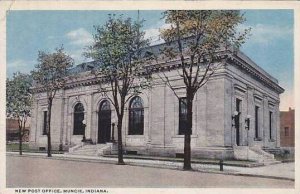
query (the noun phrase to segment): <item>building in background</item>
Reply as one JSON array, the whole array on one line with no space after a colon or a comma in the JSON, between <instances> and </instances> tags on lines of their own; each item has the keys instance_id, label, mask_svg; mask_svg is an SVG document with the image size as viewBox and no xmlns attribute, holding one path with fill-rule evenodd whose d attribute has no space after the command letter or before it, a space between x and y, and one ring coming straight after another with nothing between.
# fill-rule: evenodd
<instances>
[{"instance_id":1,"label":"building in background","mask_svg":"<svg viewBox=\"0 0 300 194\"><path fill-rule=\"evenodd\" d=\"M18 121L15 119L7 118L6 121L6 141L8 142L15 141L19 141L19 128ZM23 137L23 142L27 142L29 141L30 123L30 119L28 119L25 126L25 135Z\"/></svg>"},{"instance_id":2,"label":"building in background","mask_svg":"<svg viewBox=\"0 0 300 194\"><path fill-rule=\"evenodd\" d=\"M280 140L281 147L294 147L295 145L295 110L290 108L289 109L288 111L280 111L280 136L281 136Z\"/></svg>"}]
</instances>

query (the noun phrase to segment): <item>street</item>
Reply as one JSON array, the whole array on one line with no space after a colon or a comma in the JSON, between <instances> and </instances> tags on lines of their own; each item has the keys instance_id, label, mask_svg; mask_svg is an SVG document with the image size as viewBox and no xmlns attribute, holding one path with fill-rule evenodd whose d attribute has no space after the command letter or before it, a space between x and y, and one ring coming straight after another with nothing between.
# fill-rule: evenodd
<instances>
[{"instance_id":1,"label":"street","mask_svg":"<svg viewBox=\"0 0 300 194\"><path fill-rule=\"evenodd\" d=\"M100 188L111 187L182 187L201 188L205 187L250 188L294 188L294 181L253 177L216 174L165 169L122 165L73 161L29 157L7 156L6 159L7 170L6 175L6 183L8 188L23 187L96 187Z\"/></svg>"}]
</instances>

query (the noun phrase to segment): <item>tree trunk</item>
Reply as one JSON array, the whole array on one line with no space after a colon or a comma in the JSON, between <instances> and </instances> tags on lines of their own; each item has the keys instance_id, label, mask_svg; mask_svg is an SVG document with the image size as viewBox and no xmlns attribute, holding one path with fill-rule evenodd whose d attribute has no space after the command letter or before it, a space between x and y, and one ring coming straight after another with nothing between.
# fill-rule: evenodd
<instances>
[{"instance_id":1,"label":"tree trunk","mask_svg":"<svg viewBox=\"0 0 300 194\"><path fill-rule=\"evenodd\" d=\"M193 111L192 113L193 101L193 95L188 92L187 93L187 127L185 131L184 140L184 164L183 169L185 170L189 170L193 169L191 167L191 142L192 124L192 117Z\"/></svg>"},{"instance_id":2,"label":"tree trunk","mask_svg":"<svg viewBox=\"0 0 300 194\"><path fill-rule=\"evenodd\" d=\"M19 155L22 155L22 127L19 127Z\"/></svg>"},{"instance_id":3,"label":"tree trunk","mask_svg":"<svg viewBox=\"0 0 300 194\"><path fill-rule=\"evenodd\" d=\"M123 154L122 139L122 123L123 115L119 115L121 116L118 116L118 122L117 126L118 134L118 163L119 165L123 165L125 164L123 160Z\"/></svg>"},{"instance_id":4,"label":"tree trunk","mask_svg":"<svg viewBox=\"0 0 300 194\"><path fill-rule=\"evenodd\" d=\"M50 125L51 121L51 115L52 103L52 99L49 98L48 105L48 109L47 124L47 141L48 145L47 154L48 157L52 157L51 150L51 129Z\"/></svg>"}]
</instances>

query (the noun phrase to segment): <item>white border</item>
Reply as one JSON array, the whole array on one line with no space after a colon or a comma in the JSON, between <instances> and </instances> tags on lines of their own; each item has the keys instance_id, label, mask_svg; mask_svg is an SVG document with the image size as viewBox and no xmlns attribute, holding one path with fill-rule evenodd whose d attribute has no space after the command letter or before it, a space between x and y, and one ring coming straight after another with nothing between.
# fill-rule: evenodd
<instances>
[{"instance_id":1,"label":"white border","mask_svg":"<svg viewBox=\"0 0 300 194\"><path fill-rule=\"evenodd\" d=\"M6 193L4 194L15 193L13 189L7 189L5 181L5 166L6 168L5 154L5 89L6 71L4 71L6 64L6 20L5 18L6 10L138 10L149 10L153 9L157 10L174 9L260 9L293 9L295 14L294 19L295 23L294 28L294 58L295 62L294 64L295 82L294 86L295 92L295 139L298 140L295 144L296 168L295 189L244 189L212 188L190 189L169 188L161 189L132 189L116 189L110 188L108 189L109 193L150 193L185 193L187 192L191 194L198 193L220 193L224 194L236 192L239 193L270 193L274 194L291 193L299 194L299 189L300 183L299 178L299 161L300 155L298 151L300 144L300 133L299 129L300 123L298 108L300 108L300 100L299 84L300 78L296 76L300 73L299 63L300 59L299 53L300 47L299 40L300 32L299 28L300 12L300 2L290 1L256 1L252 2L248 1L178 1L174 2L170 1L90 1L5 1L0 2L0 67L2 67L0 73L0 91L1 96L0 101L0 171L0 193Z\"/></svg>"}]
</instances>

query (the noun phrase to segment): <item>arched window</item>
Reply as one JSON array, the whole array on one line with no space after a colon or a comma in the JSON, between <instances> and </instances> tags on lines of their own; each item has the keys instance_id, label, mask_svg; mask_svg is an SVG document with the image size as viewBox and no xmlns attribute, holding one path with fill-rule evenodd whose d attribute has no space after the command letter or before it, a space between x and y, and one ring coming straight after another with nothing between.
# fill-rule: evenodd
<instances>
[{"instance_id":1,"label":"arched window","mask_svg":"<svg viewBox=\"0 0 300 194\"><path fill-rule=\"evenodd\" d=\"M144 129L144 112L143 103L141 98L137 96L138 97L134 97L130 102L129 111L129 135L143 135Z\"/></svg>"},{"instance_id":2,"label":"arched window","mask_svg":"<svg viewBox=\"0 0 300 194\"><path fill-rule=\"evenodd\" d=\"M73 134L76 135L83 135L84 133L84 127L85 127L82 122L84 119L84 108L82 104L83 103L79 103L75 105L74 110L74 129Z\"/></svg>"},{"instance_id":3,"label":"arched window","mask_svg":"<svg viewBox=\"0 0 300 194\"><path fill-rule=\"evenodd\" d=\"M102 100L100 107L100 111L110 111L110 105L108 100L104 100L103 102Z\"/></svg>"}]
</instances>

